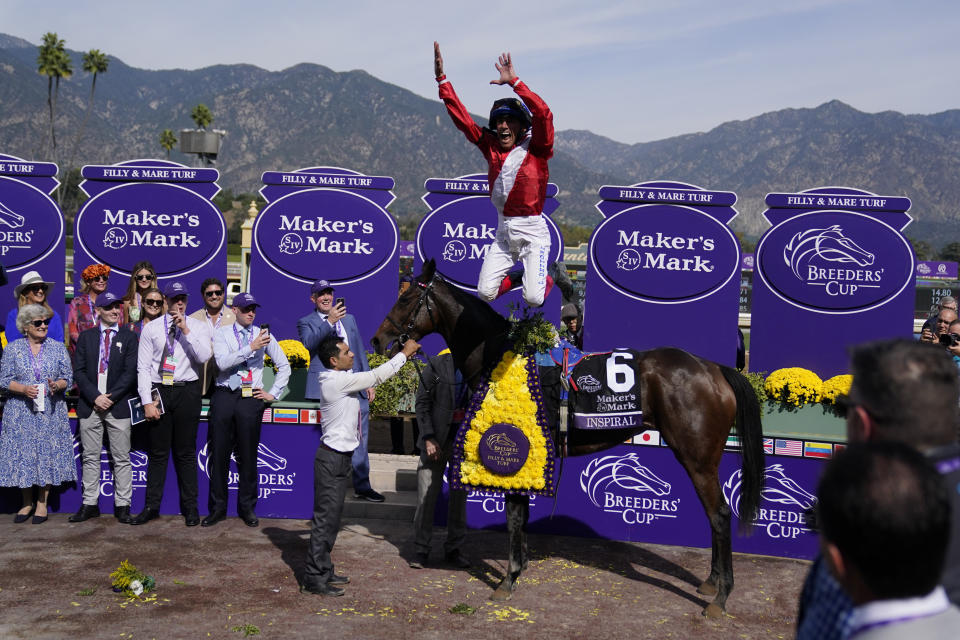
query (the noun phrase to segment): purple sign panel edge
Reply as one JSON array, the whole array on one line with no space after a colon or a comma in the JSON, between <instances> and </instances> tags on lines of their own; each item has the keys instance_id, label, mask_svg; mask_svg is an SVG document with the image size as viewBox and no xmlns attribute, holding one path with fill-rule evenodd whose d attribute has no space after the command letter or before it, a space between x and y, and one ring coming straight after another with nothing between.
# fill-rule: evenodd
<instances>
[{"instance_id":1,"label":"purple sign panel edge","mask_svg":"<svg viewBox=\"0 0 960 640\"><path fill-rule=\"evenodd\" d=\"M878 204L872 209L836 209L784 208L769 209L763 214L772 224L758 242L752 302L751 368L762 372L787 367L805 367L825 378L848 371L847 351L850 346L870 340L911 336L915 283L915 258L912 247L901 231L912 221L906 211L877 210ZM811 274L836 275L835 281L846 280L846 288L833 287L834 294L860 297L835 308L794 291L799 286L792 281ZM851 188L834 186L812 189L796 194L772 194L774 204L787 204L789 198L850 197L910 205L908 198L890 198ZM795 250L814 232L836 236L827 239L808 252ZM879 298L849 287L858 282L881 289ZM800 270L783 268L799 255L810 264ZM892 268L891 283L883 282ZM831 253L822 255L821 246L829 248Z\"/></svg>"},{"instance_id":2,"label":"purple sign panel edge","mask_svg":"<svg viewBox=\"0 0 960 640\"><path fill-rule=\"evenodd\" d=\"M591 292L584 310L584 346L587 351L604 351L620 347L629 347L642 350L665 346L676 346L708 359L732 366L736 359L740 258L740 243L727 225L739 214L732 206L706 206L686 204L639 204L633 201L614 201L602 200L595 205L605 218L591 235L588 251L586 288ZM688 291L677 299L671 299L671 286L649 295L640 295L611 281L609 271L618 269L632 271L644 265L640 249L659 245L666 251L692 251L698 248L705 250L707 237L711 232L717 236L709 239L711 250L718 249L720 277L715 277L698 292ZM655 257L652 266L702 271L711 258L699 256L668 256L664 253ZM708 191L687 183L664 181L649 181L624 187L606 186L608 190L670 189L685 193L733 193ZM636 216L655 211L662 227L650 231L632 219L638 228L631 230L615 229L619 215ZM680 317L709 320L698 325L697 331L677 332L677 322ZM636 278L638 286L661 286L660 279ZM685 213L684 219L667 217L667 211ZM610 263L611 256L620 266L608 264L604 269L600 262ZM631 247L616 246L621 240L628 241ZM636 252L636 256L620 256L628 250ZM613 233L605 233L607 225L612 225ZM684 225L673 231L670 225ZM632 322L623 322L624 317L631 317Z\"/></svg>"},{"instance_id":3,"label":"purple sign panel edge","mask_svg":"<svg viewBox=\"0 0 960 640\"><path fill-rule=\"evenodd\" d=\"M55 283L48 294L51 307L59 313L62 320L66 322L65 294L66 250L66 226L63 214L51 196L61 183L56 179L57 165L50 163L23 159L12 155L0 153L0 163L22 166L22 170L10 171L8 167L0 176L0 203L4 203L5 213L12 214L8 223L0 219L0 261L7 270L8 284L0 287L0 322L5 322L8 312L17 307L14 291L22 276L29 271L37 271L46 280ZM30 203L24 203L30 213L25 215L10 210L22 208L12 200L25 199ZM47 238L36 251L33 246L39 234ZM12 251L24 254L11 266ZM38 220L41 211L47 218ZM23 234L30 232L29 239Z\"/></svg>"},{"instance_id":4,"label":"purple sign panel edge","mask_svg":"<svg viewBox=\"0 0 960 640\"><path fill-rule=\"evenodd\" d=\"M344 297L348 312L355 317L362 339L368 342L397 298L399 279L399 228L386 206L396 198L390 191L378 193L368 185L353 189L343 188L266 185L259 190L268 201L254 222L250 272L250 291L262 306L257 321L270 323L272 332L279 338L298 338L297 320L315 309L310 299L310 284L316 279L328 279L334 287L336 297ZM352 246L365 255L376 254L376 264L345 262L342 254L316 251L333 247L333 235L360 233L360 237L348 239ZM310 167L290 172L264 172L282 176L299 175L340 175L363 180L364 174L338 167ZM312 248L318 257L308 264L295 257ZM300 236L299 245L295 237L285 246L282 239L291 232ZM343 205L330 212L322 208L334 200ZM393 178L375 177L382 182ZM369 343L361 346L369 351ZM292 228L295 217L297 229ZM272 238L282 231L283 236Z\"/></svg>"},{"instance_id":5,"label":"purple sign panel edge","mask_svg":"<svg viewBox=\"0 0 960 640\"><path fill-rule=\"evenodd\" d=\"M215 181L219 176L217 169L201 169L166 160L140 158L107 165L90 165L83 167L82 172L87 178L78 186L90 197L79 210L74 221L74 288L77 295L82 289L81 271L91 263L104 263L111 266L111 281L107 290L121 296L125 294L128 284L121 279L130 277L133 266L146 257L131 250L130 240L138 237L162 254L150 260L158 274L156 285L162 291L165 284L174 280L184 282L189 292L188 313L203 306L200 285L206 278L215 277L226 283L227 241L225 220L211 199L221 190ZM135 194L133 208L126 204L122 214L110 211L118 231L111 235L92 222L96 206L124 200L126 194ZM180 227L175 234L165 234L175 218ZM168 198L178 205L167 211L163 198ZM165 239L162 244L155 243L154 232ZM139 171L157 172L145 178ZM110 256L116 250L129 255ZM198 209L184 210L184 206L196 206Z\"/></svg>"}]
</instances>

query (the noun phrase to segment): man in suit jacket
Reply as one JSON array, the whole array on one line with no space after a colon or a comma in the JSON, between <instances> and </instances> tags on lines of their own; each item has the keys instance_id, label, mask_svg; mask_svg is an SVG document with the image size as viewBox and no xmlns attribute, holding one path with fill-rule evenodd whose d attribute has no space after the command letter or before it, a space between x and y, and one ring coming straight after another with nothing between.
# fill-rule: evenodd
<instances>
[{"instance_id":1,"label":"man in suit jacket","mask_svg":"<svg viewBox=\"0 0 960 640\"><path fill-rule=\"evenodd\" d=\"M100 515L98 504L100 492L100 466L103 431L107 430L111 453L114 463L114 516L123 523L129 523L132 486L130 455L131 422L128 401L136 391L138 338L135 333L119 325L123 310L122 298L106 291L98 296L95 303L99 320L98 325L79 333L74 365L74 378L79 390L77 413L79 420L79 433L83 449L82 504L78 512L69 518L69 522L81 522Z\"/></svg>"},{"instance_id":2,"label":"man in suit jacket","mask_svg":"<svg viewBox=\"0 0 960 640\"><path fill-rule=\"evenodd\" d=\"M329 281L321 279L312 283L310 299L316 308L297 322L299 339L311 355L305 394L307 399L321 400L319 375L326 370L317 351L322 341L328 336L338 335L355 354L352 371L357 372L370 370L365 350L366 342L362 339L355 318L346 312L345 304L334 304L334 289ZM360 393L362 442L354 451L352 461L355 497L373 502L383 502L386 498L371 487L369 476L368 436L369 432L369 402L374 396L374 389L370 388Z\"/></svg>"},{"instance_id":3,"label":"man in suit jacket","mask_svg":"<svg viewBox=\"0 0 960 640\"><path fill-rule=\"evenodd\" d=\"M416 401L417 420L420 427L420 461L418 465L418 504L414 519L415 537L415 555L408 565L414 568L423 568L429 559L436 501L442 482L443 472L452 453L453 441L460 423L463 419L466 396L465 384L455 367L449 350L445 350L432 358L423 373L423 381L417 392ZM470 568L470 563L460 551L466 534L466 491L450 489L447 522L447 538L444 546L446 562L460 568Z\"/></svg>"},{"instance_id":4,"label":"man in suit jacket","mask_svg":"<svg viewBox=\"0 0 960 640\"><path fill-rule=\"evenodd\" d=\"M222 282L216 278L206 278L201 285L202 300L205 306L190 314L190 317L207 323L212 340L220 328L232 326L236 321L234 312L225 306L225 288ZM215 358L213 357L204 363L198 373L202 382L202 395L207 398L214 388L219 371Z\"/></svg>"}]
</instances>

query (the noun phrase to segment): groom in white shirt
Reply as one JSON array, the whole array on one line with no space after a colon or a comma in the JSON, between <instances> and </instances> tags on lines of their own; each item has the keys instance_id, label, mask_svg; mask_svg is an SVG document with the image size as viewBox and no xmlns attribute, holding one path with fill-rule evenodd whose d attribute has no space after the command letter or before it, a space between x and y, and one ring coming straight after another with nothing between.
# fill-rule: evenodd
<instances>
[{"instance_id":1,"label":"groom in white shirt","mask_svg":"<svg viewBox=\"0 0 960 640\"><path fill-rule=\"evenodd\" d=\"M323 339L316 351L327 369L319 374L322 440L316 452L314 467L315 475L314 481L315 497L310 542L301 590L319 595L342 596L345 590L338 586L349 582L349 578L335 574L330 554L338 533L345 494L352 468L351 459L353 452L361 443L360 420L361 399L360 392L383 382L395 374L420 347L414 340L407 340L400 352L386 363L370 371L353 372L354 353L339 336L334 335Z\"/></svg>"}]
</instances>

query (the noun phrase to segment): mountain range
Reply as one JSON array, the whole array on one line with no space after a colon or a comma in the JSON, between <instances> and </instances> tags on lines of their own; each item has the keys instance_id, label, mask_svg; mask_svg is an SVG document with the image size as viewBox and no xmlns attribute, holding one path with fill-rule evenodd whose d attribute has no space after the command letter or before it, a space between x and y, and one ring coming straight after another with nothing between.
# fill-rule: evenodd
<instances>
[{"instance_id":1,"label":"mountain range","mask_svg":"<svg viewBox=\"0 0 960 640\"><path fill-rule=\"evenodd\" d=\"M360 71L337 72L317 64L300 64L274 73L251 65L219 65L196 70L148 70L131 67L112 56L108 72L98 76L93 108L79 145L75 144L90 93L90 75L82 70L81 53L67 50L73 58L74 76L61 81L56 123L61 167L166 156L158 141L161 130L193 128L189 113L198 102L207 104L215 116L213 127L228 131L217 164L221 186L237 193L258 191L262 171L336 165L371 175L391 175L396 181L393 214L401 219L417 219L427 212L421 198L425 179L486 172L482 158L453 126L438 99L425 98ZM765 193L796 191L826 185L846 185L885 195L910 197L914 220L907 234L938 247L952 241L958 227L955 203L960 201L960 109L929 115L907 115L890 111L870 115L836 100L813 108L785 109L719 125L710 131L627 145L583 130L557 130L551 180L560 186L558 221L592 228L601 218L594 206L600 185L623 185L657 179L674 180L739 194L734 229L756 237L768 226L761 216ZM51 161L46 78L37 74L37 45L0 33L0 152L31 159ZM193 159L174 150L170 159L192 165Z\"/></svg>"}]
</instances>

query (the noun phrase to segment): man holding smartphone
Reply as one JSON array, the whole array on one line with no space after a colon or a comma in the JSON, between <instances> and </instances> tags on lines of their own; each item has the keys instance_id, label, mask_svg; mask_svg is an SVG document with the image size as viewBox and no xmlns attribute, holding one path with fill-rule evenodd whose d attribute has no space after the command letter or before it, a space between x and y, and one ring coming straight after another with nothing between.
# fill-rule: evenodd
<instances>
[{"instance_id":1,"label":"man holding smartphone","mask_svg":"<svg viewBox=\"0 0 960 640\"><path fill-rule=\"evenodd\" d=\"M237 514L250 528L259 525L255 510L258 493L257 457L265 402L274 401L286 386L291 370L287 359L276 339L271 336L266 325L258 327L253 324L259 305L250 293L240 293L233 300L234 324L219 328L213 336L214 357L219 370L212 396L208 438L209 514L200 524L206 528L226 518L230 454L235 448L238 476ZM277 367L277 375L268 393L263 387L264 355L269 356Z\"/></svg>"},{"instance_id":2,"label":"man holding smartphone","mask_svg":"<svg viewBox=\"0 0 960 640\"><path fill-rule=\"evenodd\" d=\"M333 335L338 336L355 354L352 365L352 372L370 371L365 349L367 342L362 339L355 318L348 313L344 299L334 297L334 288L329 281L322 279L312 283L310 298L316 309L300 319L297 324L300 340L308 351L311 357L305 395L306 399L322 401L319 375L327 370L317 350L324 339ZM368 436L369 432L369 401L374 399L374 390L372 387L360 392L360 410L361 442L352 455L354 497L374 502L384 502L384 496L372 488L369 478Z\"/></svg>"},{"instance_id":3,"label":"man holding smartphone","mask_svg":"<svg viewBox=\"0 0 960 640\"><path fill-rule=\"evenodd\" d=\"M143 406L149 442L146 497L143 511L131 520L131 524L141 525L158 517L171 449L177 474L181 512L187 526L199 526L196 444L201 405L201 383L196 372L212 355L211 338L206 323L186 316L187 288L181 281L167 283L164 290L168 313L144 326L138 348L138 392ZM154 402L152 389L157 387L164 411L162 415Z\"/></svg>"}]
</instances>

